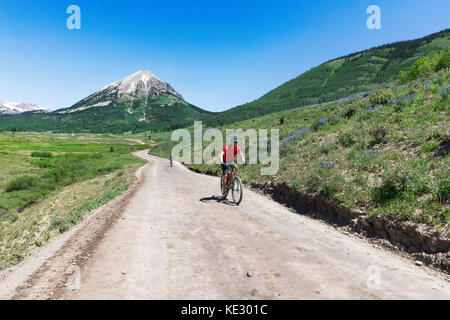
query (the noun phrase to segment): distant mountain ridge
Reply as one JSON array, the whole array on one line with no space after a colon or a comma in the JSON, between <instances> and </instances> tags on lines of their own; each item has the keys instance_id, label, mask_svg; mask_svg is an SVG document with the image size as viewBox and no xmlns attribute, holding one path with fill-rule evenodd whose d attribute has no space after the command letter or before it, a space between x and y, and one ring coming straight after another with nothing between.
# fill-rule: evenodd
<instances>
[{"instance_id":1,"label":"distant mountain ridge","mask_svg":"<svg viewBox=\"0 0 450 320\"><path fill-rule=\"evenodd\" d=\"M419 39L397 42L354 53L328 61L308 71L276 88L254 101L208 117L205 121L210 126L223 125L280 111L319 103L332 101L364 92L377 89L386 84L392 83L398 79L400 70L406 70L420 57L445 49L450 45L450 28Z\"/></svg>"},{"instance_id":2,"label":"distant mountain ridge","mask_svg":"<svg viewBox=\"0 0 450 320\"><path fill-rule=\"evenodd\" d=\"M19 103L2 100L0 100L0 115L14 114L18 114L28 112L51 112L51 110L50 109L41 107L35 104L26 103L20 102Z\"/></svg>"}]
</instances>

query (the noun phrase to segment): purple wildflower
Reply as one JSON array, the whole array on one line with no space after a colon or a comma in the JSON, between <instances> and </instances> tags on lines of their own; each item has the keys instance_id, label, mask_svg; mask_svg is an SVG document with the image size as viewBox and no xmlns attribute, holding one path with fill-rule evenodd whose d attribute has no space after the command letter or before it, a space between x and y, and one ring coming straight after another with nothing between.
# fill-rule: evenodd
<instances>
[{"instance_id":1,"label":"purple wildflower","mask_svg":"<svg viewBox=\"0 0 450 320\"><path fill-rule=\"evenodd\" d=\"M415 94L410 94L412 95L408 95L400 99L396 99L392 104L393 105L395 105L401 102L407 101L415 97L417 95Z\"/></svg>"},{"instance_id":2,"label":"purple wildflower","mask_svg":"<svg viewBox=\"0 0 450 320\"><path fill-rule=\"evenodd\" d=\"M362 159L365 158L370 159L376 156L379 156L380 155L380 151L377 151L367 150L364 154L360 154L360 158Z\"/></svg>"},{"instance_id":3,"label":"purple wildflower","mask_svg":"<svg viewBox=\"0 0 450 320\"><path fill-rule=\"evenodd\" d=\"M335 166L335 162L334 161L329 163L328 163L324 161L323 160L321 164L323 168L333 168Z\"/></svg>"}]
</instances>

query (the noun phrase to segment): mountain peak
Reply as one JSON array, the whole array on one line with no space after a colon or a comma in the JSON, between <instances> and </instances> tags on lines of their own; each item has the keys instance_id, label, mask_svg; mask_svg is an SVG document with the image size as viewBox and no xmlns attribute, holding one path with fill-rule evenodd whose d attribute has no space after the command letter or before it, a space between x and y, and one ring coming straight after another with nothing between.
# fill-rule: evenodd
<instances>
[{"instance_id":1,"label":"mountain peak","mask_svg":"<svg viewBox=\"0 0 450 320\"><path fill-rule=\"evenodd\" d=\"M148 70L141 70L121 80L122 82L126 82L139 81L147 82L148 80L153 78L159 80L157 81L161 81L159 78L150 71Z\"/></svg>"},{"instance_id":2,"label":"mountain peak","mask_svg":"<svg viewBox=\"0 0 450 320\"><path fill-rule=\"evenodd\" d=\"M165 93L169 93L183 100L184 100L182 96L177 92L168 84L163 81L150 71L148 70L140 70L128 76L105 87L103 90L109 89L110 90L116 91L119 96L128 95L134 95L138 93L144 93L150 95L154 94L159 95Z\"/></svg>"}]
</instances>

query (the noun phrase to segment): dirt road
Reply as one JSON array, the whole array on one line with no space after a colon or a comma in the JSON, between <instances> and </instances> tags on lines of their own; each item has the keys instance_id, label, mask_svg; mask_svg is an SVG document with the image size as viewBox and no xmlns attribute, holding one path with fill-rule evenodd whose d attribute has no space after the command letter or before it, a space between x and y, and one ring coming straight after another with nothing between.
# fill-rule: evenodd
<instances>
[{"instance_id":1,"label":"dirt road","mask_svg":"<svg viewBox=\"0 0 450 320\"><path fill-rule=\"evenodd\" d=\"M115 214L108 214L111 227L101 229L102 217L91 217L100 230L86 231L94 225L92 221L87 221L71 236L72 240L55 249L56 254L46 260L46 265L34 262L36 270L17 288L13 289L28 262L12 271L10 277L0 282L0 289L10 290L10 297L20 299L45 298L62 299L393 299L450 299L450 283L426 269L382 249L374 247L366 241L346 235L321 222L296 214L282 206L245 188L243 203L238 207L218 201L219 179L192 173L176 162L172 169L168 161L149 156L143 151L137 155L152 162L141 170L142 179L128 199L115 208ZM68 276L67 270L72 266L82 271ZM105 233L97 238L93 233Z\"/></svg>"}]
</instances>

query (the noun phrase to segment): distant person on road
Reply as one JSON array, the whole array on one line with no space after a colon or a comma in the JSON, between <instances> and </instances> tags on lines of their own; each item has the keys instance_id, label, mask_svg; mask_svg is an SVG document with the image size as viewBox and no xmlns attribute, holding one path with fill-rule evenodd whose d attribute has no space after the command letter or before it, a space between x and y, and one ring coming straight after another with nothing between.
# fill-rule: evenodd
<instances>
[{"instance_id":1,"label":"distant person on road","mask_svg":"<svg viewBox=\"0 0 450 320\"><path fill-rule=\"evenodd\" d=\"M169 157L170 163L171 168L173 165L173 156L171 153Z\"/></svg>"},{"instance_id":2,"label":"distant person on road","mask_svg":"<svg viewBox=\"0 0 450 320\"><path fill-rule=\"evenodd\" d=\"M237 166L235 162L236 157L239 153L243 161L243 164L245 164L245 157L243 153L241 148L238 145L238 139L239 138L235 137L233 139L233 143L224 146L220 156L221 162L222 171L224 175L228 174L229 172L230 167L232 168ZM227 180L225 178L224 183L225 184ZM226 185L221 186L224 188L225 186Z\"/></svg>"}]
</instances>

